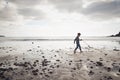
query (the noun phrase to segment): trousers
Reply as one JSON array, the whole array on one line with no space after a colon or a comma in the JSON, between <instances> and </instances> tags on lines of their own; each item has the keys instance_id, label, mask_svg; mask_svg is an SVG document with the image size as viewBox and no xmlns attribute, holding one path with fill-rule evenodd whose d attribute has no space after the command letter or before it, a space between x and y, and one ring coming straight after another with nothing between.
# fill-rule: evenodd
<instances>
[{"instance_id":1,"label":"trousers","mask_svg":"<svg viewBox=\"0 0 120 80\"><path fill-rule=\"evenodd\" d=\"M77 43L76 46L75 51L79 48L81 52L81 47L79 43Z\"/></svg>"}]
</instances>

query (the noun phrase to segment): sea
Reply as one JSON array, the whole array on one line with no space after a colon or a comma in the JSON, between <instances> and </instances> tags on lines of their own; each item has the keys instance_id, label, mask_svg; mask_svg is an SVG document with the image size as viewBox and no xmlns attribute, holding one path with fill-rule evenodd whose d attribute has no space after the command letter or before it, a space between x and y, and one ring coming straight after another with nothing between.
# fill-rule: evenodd
<instances>
[{"instance_id":1,"label":"sea","mask_svg":"<svg viewBox=\"0 0 120 80\"><path fill-rule=\"evenodd\" d=\"M38 47L38 46L43 49L74 49L76 45L75 43L74 45L74 40L75 36L51 36L53 37L49 36L49 37L47 36L45 37L0 37L0 47L12 47L25 49L25 47L29 48L34 47ZM117 49L115 50L120 50L120 37L114 37L98 36L93 36L85 37L81 36L83 37L79 37L83 40L81 41L80 42L82 48L89 47L91 47L101 49L105 49L112 50Z\"/></svg>"}]
</instances>

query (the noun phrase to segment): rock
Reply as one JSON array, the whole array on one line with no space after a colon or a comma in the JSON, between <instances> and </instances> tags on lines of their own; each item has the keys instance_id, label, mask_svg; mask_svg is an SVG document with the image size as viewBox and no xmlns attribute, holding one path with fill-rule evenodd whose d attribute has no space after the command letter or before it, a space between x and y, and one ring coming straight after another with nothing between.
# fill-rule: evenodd
<instances>
[{"instance_id":1,"label":"rock","mask_svg":"<svg viewBox=\"0 0 120 80\"><path fill-rule=\"evenodd\" d=\"M73 62L71 59L69 62Z\"/></svg>"},{"instance_id":2,"label":"rock","mask_svg":"<svg viewBox=\"0 0 120 80\"><path fill-rule=\"evenodd\" d=\"M34 61L37 62L39 62L39 60Z\"/></svg>"},{"instance_id":3,"label":"rock","mask_svg":"<svg viewBox=\"0 0 120 80\"><path fill-rule=\"evenodd\" d=\"M94 73L91 69L88 74L89 75L94 75Z\"/></svg>"},{"instance_id":4,"label":"rock","mask_svg":"<svg viewBox=\"0 0 120 80\"><path fill-rule=\"evenodd\" d=\"M32 51L32 49L28 49L30 50L26 50L28 51Z\"/></svg>"},{"instance_id":5,"label":"rock","mask_svg":"<svg viewBox=\"0 0 120 80\"><path fill-rule=\"evenodd\" d=\"M58 68L61 66L59 65L55 66Z\"/></svg>"},{"instance_id":6,"label":"rock","mask_svg":"<svg viewBox=\"0 0 120 80\"><path fill-rule=\"evenodd\" d=\"M55 66L57 63L54 63Z\"/></svg>"},{"instance_id":7,"label":"rock","mask_svg":"<svg viewBox=\"0 0 120 80\"><path fill-rule=\"evenodd\" d=\"M109 67L105 67L105 68L109 73L111 70L111 68Z\"/></svg>"},{"instance_id":8,"label":"rock","mask_svg":"<svg viewBox=\"0 0 120 80\"><path fill-rule=\"evenodd\" d=\"M39 48L40 48L40 46L36 46Z\"/></svg>"},{"instance_id":9,"label":"rock","mask_svg":"<svg viewBox=\"0 0 120 80\"><path fill-rule=\"evenodd\" d=\"M32 71L33 75L38 75L39 70L37 69Z\"/></svg>"},{"instance_id":10,"label":"rock","mask_svg":"<svg viewBox=\"0 0 120 80\"><path fill-rule=\"evenodd\" d=\"M87 59L88 62L90 59Z\"/></svg>"},{"instance_id":11,"label":"rock","mask_svg":"<svg viewBox=\"0 0 120 80\"><path fill-rule=\"evenodd\" d=\"M0 66L4 65L2 64L4 63L0 63Z\"/></svg>"},{"instance_id":12,"label":"rock","mask_svg":"<svg viewBox=\"0 0 120 80\"><path fill-rule=\"evenodd\" d=\"M55 61L59 62L61 60L58 59Z\"/></svg>"},{"instance_id":13,"label":"rock","mask_svg":"<svg viewBox=\"0 0 120 80\"><path fill-rule=\"evenodd\" d=\"M41 54L44 54L42 51Z\"/></svg>"},{"instance_id":14,"label":"rock","mask_svg":"<svg viewBox=\"0 0 120 80\"><path fill-rule=\"evenodd\" d=\"M11 80L13 80L8 77L4 80Z\"/></svg>"},{"instance_id":15,"label":"rock","mask_svg":"<svg viewBox=\"0 0 120 80\"><path fill-rule=\"evenodd\" d=\"M56 51L58 53L61 51Z\"/></svg>"},{"instance_id":16,"label":"rock","mask_svg":"<svg viewBox=\"0 0 120 80\"><path fill-rule=\"evenodd\" d=\"M33 65L35 68L37 66L35 62Z\"/></svg>"},{"instance_id":17,"label":"rock","mask_svg":"<svg viewBox=\"0 0 120 80\"><path fill-rule=\"evenodd\" d=\"M25 58L22 59L25 60Z\"/></svg>"},{"instance_id":18,"label":"rock","mask_svg":"<svg viewBox=\"0 0 120 80\"><path fill-rule=\"evenodd\" d=\"M50 77L50 76L46 74L45 77L48 77L46 78Z\"/></svg>"},{"instance_id":19,"label":"rock","mask_svg":"<svg viewBox=\"0 0 120 80\"><path fill-rule=\"evenodd\" d=\"M42 56L42 58L45 58L45 56Z\"/></svg>"},{"instance_id":20,"label":"rock","mask_svg":"<svg viewBox=\"0 0 120 80\"><path fill-rule=\"evenodd\" d=\"M114 35L110 35L110 37L120 37L120 32Z\"/></svg>"},{"instance_id":21,"label":"rock","mask_svg":"<svg viewBox=\"0 0 120 80\"><path fill-rule=\"evenodd\" d=\"M48 68L43 68L42 70L44 73L47 69Z\"/></svg>"},{"instance_id":22,"label":"rock","mask_svg":"<svg viewBox=\"0 0 120 80\"><path fill-rule=\"evenodd\" d=\"M118 72L120 73L120 68Z\"/></svg>"},{"instance_id":23,"label":"rock","mask_svg":"<svg viewBox=\"0 0 120 80\"><path fill-rule=\"evenodd\" d=\"M93 66L89 67L92 69L93 69Z\"/></svg>"},{"instance_id":24,"label":"rock","mask_svg":"<svg viewBox=\"0 0 120 80\"><path fill-rule=\"evenodd\" d=\"M47 73L52 74L54 73L51 71Z\"/></svg>"},{"instance_id":25,"label":"rock","mask_svg":"<svg viewBox=\"0 0 120 80\"><path fill-rule=\"evenodd\" d=\"M35 72L31 72L34 74L32 75L37 75L39 74Z\"/></svg>"},{"instance_id":26,"label":"rock","mask_svg":"<svg viewBox=\"0 0 120 80\"><path fill-rule=\"evenodd\" d=\"M81 62L82 62L82 60L78 60Z\"/></svg>"},{"instance_id":27,"label":"rock","mask_svg":"<svg viewBox=\"0 0 120 80\"><path fill-rule=\"evenodd\" d=\"M101 58L99 58L99 61L103 61L103 59Z\"/></svg>"},{"instance_id":28,"label":"rock","mask_svg":"<svg viewBox=\"0 0 120 80\"><path fill-rule=\"evenodd\" d=\"M71 65L71 63L68 64Z\"/></svg>"},{"instance_id":29,"label":"rock","mask_svg":"<svg viewBox=\"0 0 120 80\"><path fill-rule=\"evenodd\" d=\"M15 70L11 67L9 67L8 70L12 71Z\"/></svg>"},{"instance_id":30,"label":"rock","mask_svg":"<svg viewBox=\"0 0 120 80\"><path fill-rule=\"evenodd\" d=\"M43 73L40 73L40 75L43 75Z\"/></svg>"},{"instance_id":31,"label":"rock","mask_svg":"<svg viewBox=\"0 0 120 80\"><path fill-rule=\"evenodd\" d=\"M120 51L120 50L115 48L115 49L112 50L114 51Z\"/></svg>"},{"instance_id":32,"label":"rock","mask_svg":"<svg viewBox=\"0 0 120 80\"><path fill-rule=\"evenodd\" d=\"M106 56L109 54L104 54Z\"/></svg>"},{"instance_id":33,"label":"rock","mask_svg":"<svg viewBox=\"0 0 120 80\"><path fill-rule=\"evenodd\" d=\"M50 64L47 63L51 62L46 60L48 59L44 59L42 62L42 66L46 66Z\"/></svg>"},{"instance_id":34,"label":"rock","mask_svg":"<svg viewBox=\"0 0 120 80\"><path fill-rule=\"evenodd\" d=\"M95 61L89 61L93 63Z\"/></svg>"},{"instance_id":35,"label":"rock","mask_svg":"<svg viewBox=\"0 0 120 80\"><path fill-rule=\"evenodd\" d=\"M16 63L15 61L14 65L17 66L28 67L28 63L27 65L25 61L25 63L20 62L22 63Z\"/></svg>"},{"instance_id":36,"label":"rock","mask_svg":"<svg viewBox=\"0 0 120 80\"><path fill-rule=\"evenodd\" d=\"M10 50L8 51L12 51L14 50Z\"/></svg>"},{"instance_id":37,"label":"rock","mask_svg":"<svg viewBox=\"0 0 120 80\"><path fill-rule=\"evenodd\" d=\"M96 62L96 66L103 66L103 63L101 62Z\"/></svg>"},{"instance_id":38,"label":"rock","mask_svg":"<svg viewBox=\"0 0 120 80\"><path fill-rule=\"evenodd\" d=\"M71 68L74 70L76 70L76 68Z\"/></svg>"},{"instance_id":39,"label":"rock","mask_svg":"<svg viewBox=\"0 0 120 80\"><path fill-rule=\"evenodd\" d=\"M108 80L112 80L114 79L110 76L106 79Z\"/></svg>"},{"instance_id":40,"label":"rock","mask_svg":"<svg viewBox=\"0 0 120 80\"><path fill-rule=\"evenodd\" d=\"M0 68L0 71L4 72L8 70L5 68Z\"/></svg>"},{"instance_id":41,"label":"rock","mask_svg":"<svg viewBox=\"0 0 120 80\"><path fill-rule=\"evenodd\" d=\"M31 43L34 44L34 42Z\"/></svg>"},{"instance_id":42,"label":"rock","mask_svg":"<svg viewBox=\"0 0 120 80\"><path fill-rule=\"evenodd\" d=\"M51 66L49 67L54 69L54 66L53 65L49 65Z\"/></svg>"}]
</instances>

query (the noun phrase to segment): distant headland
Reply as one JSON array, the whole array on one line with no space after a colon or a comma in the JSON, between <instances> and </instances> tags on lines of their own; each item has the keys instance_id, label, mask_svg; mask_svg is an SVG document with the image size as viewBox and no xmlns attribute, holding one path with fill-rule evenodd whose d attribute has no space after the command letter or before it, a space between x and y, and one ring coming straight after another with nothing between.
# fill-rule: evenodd
<instances>
[{"instance_id":1,"label":"distant headland","mask_svg":"<svg viewBox=\"0 0 120 80\"><path fill-rule=\"evenodd\" d=\"M120 31L119 33L114 35L110 35L110 37L120 37Z\"/></svg>"},{"instance_id":2,"label":"distant headland","mask_svg":"<svg viewBox=\"0 0 120 80\"><path fill-rule=\"evenodd\" d=\"M6 37L4 35L0 35L0 37Z\"/></svg>"}]
</instances>

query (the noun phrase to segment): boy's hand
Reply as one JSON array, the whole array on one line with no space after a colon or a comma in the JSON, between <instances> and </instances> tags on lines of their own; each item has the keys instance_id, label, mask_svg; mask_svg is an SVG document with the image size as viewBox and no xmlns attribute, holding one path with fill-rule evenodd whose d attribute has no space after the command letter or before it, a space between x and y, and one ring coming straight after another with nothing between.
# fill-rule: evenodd
<instances>
[{"instance_id":1,"label":"boy's hand","mask_svg":"<svg viewBox=\"0 0 120 80\"><path fill-rule=\"evenodd\" d=\"M79 39L82 41L84 39Z\"/></svg>"}]
</instances>

